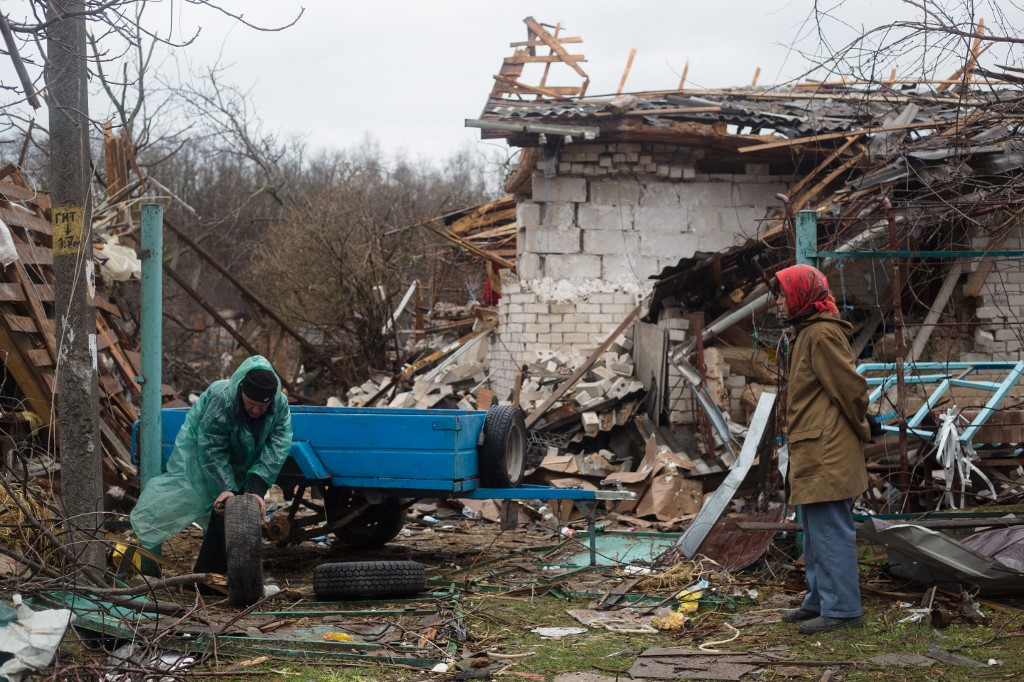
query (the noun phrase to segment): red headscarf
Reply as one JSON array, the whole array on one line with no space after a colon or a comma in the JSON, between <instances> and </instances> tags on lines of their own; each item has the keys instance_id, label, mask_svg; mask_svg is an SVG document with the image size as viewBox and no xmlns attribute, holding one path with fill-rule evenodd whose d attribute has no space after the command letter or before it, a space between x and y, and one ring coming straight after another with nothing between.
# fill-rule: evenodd
<instances>
[{"instance_id":1,"label":"red headscarf","mask_svg":"<svg viewBox=\"0 0 1024 682\"><path fill-rule=\"evenodd\" d=\"M828 281L824 274L814 267L802 264L798 264L776 272L776 278L786 301L788 315L791 319L807 312L829 312L835 314L839 313L835 300L829 289Z\"/></svg>"}]
</instances>

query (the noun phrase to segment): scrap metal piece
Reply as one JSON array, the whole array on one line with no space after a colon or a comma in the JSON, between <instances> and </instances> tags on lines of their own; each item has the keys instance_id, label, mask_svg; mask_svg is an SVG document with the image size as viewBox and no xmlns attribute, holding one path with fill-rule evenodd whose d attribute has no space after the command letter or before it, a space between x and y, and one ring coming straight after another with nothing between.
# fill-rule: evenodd
<instances>
[{"instance_id":1,"label":"scrap metal piece","mask_svg":"<svg viewBox=\"0 0 1024 682\"><path fill-rule=\"evenodd\" d=\"M764 390L761 395L739 455L733 467L715 493L703 506L684 533L680 537L673 548L688 560L692 559L735 494L750 468L768 430L777 395Z\"/></svg>"},{"instance_id":2,"label":"scrap metal piece","mask_svg":"<svg viewBox=\"0 0 1024 682\"><path fill-rule=\"evenodd\" d=\"M985 594L1019 594L1024 592L1024 566L1019 562L1024 555L1024 529L1020 526L975 534L961 543L939 532L913 524L892 524L876 519L869 519L862 524L858 532L862 538L874 544L883 545L888 549L890 570L896 576L928 584L955 586L966 584L976 586ZM1009 554L1017 557L1016 566L1009 565L1012 559L1008 556L997 558L983 554L983 546L990 536Z\"/></svg>"},{"instance_id":3,"label":"scrap metal piece","mask_svg":"<svg viewBox=\"0 0 1024 682\"><path fill-rule=\"evenodd\" d=\"M686 357L687 353L679 346L671 353L671 360L681 372L685 381L689 384L694 395L711 422L723 443L735 460L736 454L734 446L736 442L729 428L727 419L711 396L699 372L687 362Z\"/></svg>"}]
</instances>

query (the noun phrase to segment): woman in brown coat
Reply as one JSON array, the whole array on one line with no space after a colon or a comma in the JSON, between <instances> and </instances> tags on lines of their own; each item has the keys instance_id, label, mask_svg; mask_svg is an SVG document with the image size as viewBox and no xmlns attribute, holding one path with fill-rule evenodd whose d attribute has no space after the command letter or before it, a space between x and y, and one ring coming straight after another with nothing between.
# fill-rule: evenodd
<instances>
[{"instance_id":1,"label":"woman in brown coat","mask_svg":"<svg viewBox=\"0 0 1024 682\"><path fill-rule=\"evenodd\" d=\"M783 612L786 622L801 622L800 632L811 634L864 624L861 609L852 503L868 486L862 443L870 441L871 433L867 417L868 397L866 380L855 372L849 339L853 326L841 319L824 275L812 266L798 265L778 271L772 285L792 335L789 351L789 380L786 409L789 455L790 502L800 507L804 532L804 551L808 591L801 608Z\"/></svg>"}]
</instances>

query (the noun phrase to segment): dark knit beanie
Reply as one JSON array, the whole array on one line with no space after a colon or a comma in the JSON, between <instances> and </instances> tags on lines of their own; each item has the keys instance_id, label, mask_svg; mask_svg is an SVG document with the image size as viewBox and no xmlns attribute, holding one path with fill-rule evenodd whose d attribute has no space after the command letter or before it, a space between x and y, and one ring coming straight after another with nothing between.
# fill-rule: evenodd
<instances>
[{"instance_id":1,"label":"dark knit beanie","mask_svg":"<svg viewBox=\"0 0 1024 682\"><path fill-rule=\"evenodd\" d=\"M266 369L252 369L244 376L240 384L241 391L246 397L255 402L268 403L273 399L278 389L277 377L274 372Z\"/></svg>"}]
</instances>

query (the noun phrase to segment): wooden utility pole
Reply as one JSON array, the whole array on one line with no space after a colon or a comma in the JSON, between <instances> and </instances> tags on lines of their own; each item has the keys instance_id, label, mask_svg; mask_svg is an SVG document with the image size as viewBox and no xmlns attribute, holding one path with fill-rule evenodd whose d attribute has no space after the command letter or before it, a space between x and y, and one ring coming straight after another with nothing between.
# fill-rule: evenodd
<instances>
[{"instance_id":1,"label":"wooden utility pole","mask_svg":"<svg viewBox=\"0 0 1024 682\"><path fill-rule=\"evenodd\" d=\"M82 0L52 0L48 3L47 54L45 74L47 83L50 138L50 166L49 171L55 283L57 418L60 439L61 495L68 521L78 531L74 537L75 556L86 566L103 567L103 545L97 541L103 513L102 456L98 425L98 401L91 223L88 96L85 17Z\"/></svg>"}]
</instances>

